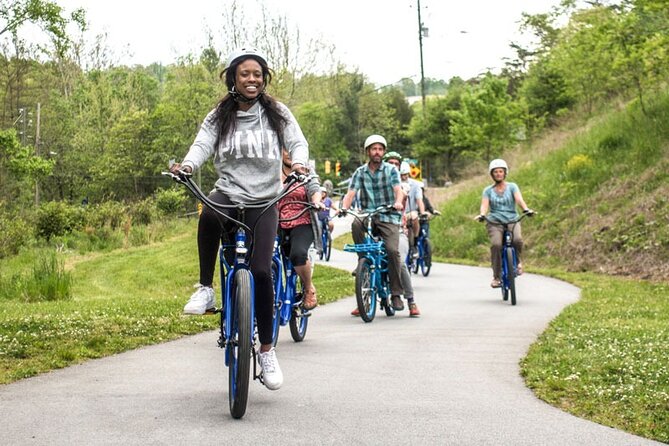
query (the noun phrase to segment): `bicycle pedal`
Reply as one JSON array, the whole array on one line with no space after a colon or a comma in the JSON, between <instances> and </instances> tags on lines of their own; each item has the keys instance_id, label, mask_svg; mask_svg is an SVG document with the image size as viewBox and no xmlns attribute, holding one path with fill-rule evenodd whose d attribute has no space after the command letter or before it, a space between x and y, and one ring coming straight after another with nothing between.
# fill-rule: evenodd
<instances>
[{"instance_id":1,"label":"bicycle pedal","mask_svg":"<svg viewBox=\"0 0 669 446\"><path fill-rule=\"evenodd\" d=\"M213 315L221 313L223 310L222 308L218 309L219 308L214 308L210 309L207 309L204 314L205 315Z\"/></svg>"}]
</instances>

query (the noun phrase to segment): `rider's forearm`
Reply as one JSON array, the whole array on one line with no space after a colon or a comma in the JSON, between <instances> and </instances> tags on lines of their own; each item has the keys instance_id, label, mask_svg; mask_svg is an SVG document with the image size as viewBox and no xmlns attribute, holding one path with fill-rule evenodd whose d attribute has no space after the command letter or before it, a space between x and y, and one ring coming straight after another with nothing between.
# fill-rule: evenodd
<instances>
[{"instance_id":1,"label":"rider's forearm","mask_svg":"<svg viewBox=\"0 0 669 446\"><path fill-rule=\"evenodd\" d=\"M350 207L353 199L355 195L355 191L353 191L349 190L342 200L341 209L343 209L348 210Z\"/></svg>"}]
</instances>

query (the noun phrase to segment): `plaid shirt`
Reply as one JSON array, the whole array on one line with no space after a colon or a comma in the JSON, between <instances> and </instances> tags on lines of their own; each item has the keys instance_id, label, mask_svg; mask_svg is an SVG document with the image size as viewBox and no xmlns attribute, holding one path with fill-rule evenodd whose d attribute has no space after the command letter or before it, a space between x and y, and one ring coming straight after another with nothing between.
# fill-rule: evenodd
<instances>
[{"instance_id":1,"label":"plaid shirt","mask_svg":"<svg viewBox=\"0 0 669 446\"><path fill-rule=\"evenodd\" d=\"M400 185L400 179L398 171L394 166L383 161L381 165L374 173L369 168L368 162L361 166L354 172L349 186L349 190L359 191L359 199L362 210L366 212L372 211L380 206L391 205L395 203L395 196L393 188ZM389 213L383 213L378 215L379 221L398 224L400 223L401 215L398 211Z\"/></svg>"}]
</instances>

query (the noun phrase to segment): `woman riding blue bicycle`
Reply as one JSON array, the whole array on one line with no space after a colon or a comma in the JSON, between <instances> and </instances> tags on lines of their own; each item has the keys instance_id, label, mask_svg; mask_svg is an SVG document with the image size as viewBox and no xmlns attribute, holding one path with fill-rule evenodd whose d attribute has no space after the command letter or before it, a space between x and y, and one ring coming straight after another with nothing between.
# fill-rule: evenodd
<instances>
[{"instance_id":1,"label":"woman riding blue bicycle","mask_svg":"<svg viewBox=\"0 0 669 446\"><path fill-rule=\"evenodd\" d=\"M304 295L302 299L302 305L305 310L311 310L317 306L316 290L312 281L312 266L308 256L309 247L315 242L317 250L320 245L319 229L315 211L311 210L306 211L303 203L310 202L315 206L322 207L320 187L317 176L313 176L311 180L304 185L296 188L278 202L280 220L279 227L279 234L283 251L289 258L304 287ZM282 175L285 180L291 172L291 159L289 153L284 149Z\"/></svg>"},{"instance_id":2,"label":"woman riding blue bicycle","mask_svg":"<svg viewBox=\"0 0 669 446\"><path fill-rule=\"evenodd\" d=\"M502 261L501 260L504 228L494 222L503 223L512 222L518 220L516 206L520 207L524 213L531 215L533 211L529 209L522 197L519 187L514 183L505 181L509 170L507 163L501 159L495 159L490 162L488 170L494 183L484 189L480 207L480 213L475 219L481 221L490 211L486 225L491 244L491 261L493 273L493 279L490 286L497 289L502 285L501 280ZM517 259L517 275L522 274L523 270L521 259L523 244L520 222L513 224L513 245L516 251Z\"/></svg>"},{"instance_id":3,"label":"woman riding blue bicycle","mask_svg":"<svg viewBox=\"0 0 669 446\"><path fill-rule=\"evenodd\" d=\"M266 93L265 89L271 80L271 73L264 55L254 49L245 48L232 52L220 76L229 91L204 120L194 142L182 162L171 166L170 172L193 172L213 156L215 168L219 178L209 198L216 203L229 204L255 204L269 201L277 196L282 188L282 146L289 151L292 161L291 170L305 174L308 157L308 145L298 124L289 109ZM274 207L259 218L260 208L247 208L244 214L245 223L253 230L250 267L255 283L255 308L260 344L259 362L266 387L274 391L282 385L283 377L272 343L273 291L271 267L274 244L278 221L278 209ZM221 236L230 231L228 225L220 221L216 213L204 206L198 225L198 240L200 279L197 289L183 309L185 314L203 314L216 306L212 284ZM233 208L225 210L234 218L239 212Z\"/></svg>"}]
</instances>

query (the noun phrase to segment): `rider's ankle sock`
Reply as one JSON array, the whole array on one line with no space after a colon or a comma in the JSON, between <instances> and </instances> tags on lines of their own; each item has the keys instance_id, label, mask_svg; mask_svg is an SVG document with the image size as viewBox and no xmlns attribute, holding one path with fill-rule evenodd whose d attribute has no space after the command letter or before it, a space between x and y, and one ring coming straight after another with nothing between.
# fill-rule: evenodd
<instances>
[{"instance_id":1,"label":"rider's ankle sock","mask_svg":"<svg viewBox=\"0 0 669 446\"><path fill-rule=\"evenodd\" d=\"M414 303L414 298L412 297L407 297L406 299L408 304L410 304Z\"/></svg>"}]
</instances>

